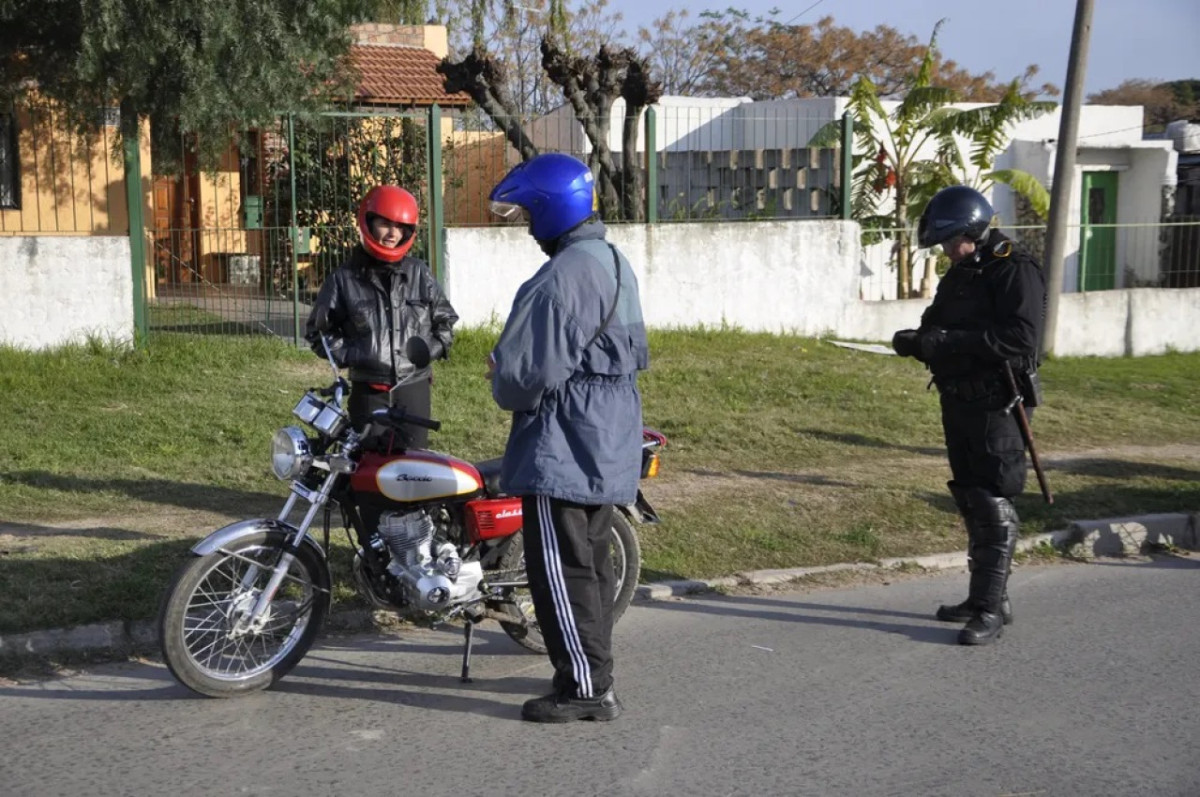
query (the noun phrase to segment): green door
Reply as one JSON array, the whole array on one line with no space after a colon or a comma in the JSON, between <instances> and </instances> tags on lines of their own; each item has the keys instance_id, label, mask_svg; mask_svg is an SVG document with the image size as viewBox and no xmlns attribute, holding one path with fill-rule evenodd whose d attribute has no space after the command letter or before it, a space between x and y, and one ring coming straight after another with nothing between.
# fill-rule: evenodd
<instances>
[{"instance_id":1,"label":"green door","mask_svg":"<svg viewBox=\"0 0 1200 797\"><path fill-rule=\"evenodd\" d=\"M1082 210L1079 264L1079 288L1083 291L1114 289L1116 281L1116 228L1117 187L1118 175L1114 172L1084 172L1082 182Z\"/></svg>"}]
</instances>

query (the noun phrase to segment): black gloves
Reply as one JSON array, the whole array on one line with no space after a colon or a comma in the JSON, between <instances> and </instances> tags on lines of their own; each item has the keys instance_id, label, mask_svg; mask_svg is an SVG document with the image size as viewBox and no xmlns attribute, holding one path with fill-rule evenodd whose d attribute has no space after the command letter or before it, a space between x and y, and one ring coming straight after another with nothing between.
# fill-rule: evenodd
<instances>
[{"instance_id":1,"label":"black gloves","mask_svg":"<svg viewBox=\"0 0 1200 797\"><path fill-rule=\"evenodd\" d=\"M919 335L919 352L916 356L921 362L928 362L948 354L950 335L946 330L934 328L925 331Z\"/></svg>"},{"instance_id":2,"label":"black gloves","mask_svg":"<svg viewBox=\"0 0 1200 797\"><path fill-rule=\"evenodd\" d=\"M920 344L921 336L917 330L908 329L896 332L892 341L892 347L898 356L907 357L914 357L919 358L921 348Z\"/></svg>"},{"instance_id":3,"label":"black gloves","mask_svg":"<svg viewBox=\"0 0 1200 797\"><path fill-rule=\"evenodd\" d=\"M980 333L976 331L960 330L946 330L938 328L930 328L923 330L900 330L893 336L892 347L899 356L910 356L922 362L927 363L955 354L976 354L977 344L980 339Z\"/></svg>"}]
</instances>

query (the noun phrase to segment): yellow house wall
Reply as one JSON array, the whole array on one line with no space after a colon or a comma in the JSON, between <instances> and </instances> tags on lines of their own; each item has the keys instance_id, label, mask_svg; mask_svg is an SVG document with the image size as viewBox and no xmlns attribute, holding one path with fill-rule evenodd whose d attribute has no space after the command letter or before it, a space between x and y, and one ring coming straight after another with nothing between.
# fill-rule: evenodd
<instances>
[{"instance_id":1,"label":"yellow house wall","mask_svg":"<svg viewBox=\"0 0 1200 797\"><path fill-rule=\"evenodd\" d=\"M242 227L241 177L236 146L231 146L222 157L215 171L199 175L197 202L199 206L199 256L205 274L214 282L227 281L225 256L232 254L259 254L261 236L246 232Z\"/></svg>"},{"instance_id":2,"label":"yellow house wall","mask_svg":"<svg viewBox=\"0 0 1200 797\"><path fill-rule=\"evenodd\" d=\"M114 151L117 129L115 125L104 125L98 133L88 136L77 135L51 104L33 98L17 105L16 111L20 204L18 209L0 210L0 235L127 235L129 227L124 180L124 165L119 149ZM149 214L151 195L150 181L151 163L147 122L142 120L140 145L143 213Z\"/></svg>"}]
</instances>

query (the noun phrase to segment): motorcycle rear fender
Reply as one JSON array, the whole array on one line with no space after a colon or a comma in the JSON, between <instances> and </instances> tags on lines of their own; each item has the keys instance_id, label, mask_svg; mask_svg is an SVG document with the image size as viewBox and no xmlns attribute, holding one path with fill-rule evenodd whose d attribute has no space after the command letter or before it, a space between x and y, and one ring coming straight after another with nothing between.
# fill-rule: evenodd
<instances>
[{"instance_id":1,"label":"motorcycle rear fender","mask_svg":"<svg viewBox=\"0 0 1200 797\"><path fill-rule=\"evenodd\" d=\"M277 531L290 536L295 534L297 530L294 526L275 519L261 518L239 521L217 530L198 542L191 548L191 552L199 556L206 556L242 538L265 532ZM307 532L301 543L311 548L324 560L326 552Z\"/></svg>"},{"instance_id":2,"label":"motorcycle rear fender","mask_svg":"<svg viewBox=\"0 0 1200 797\"><path fill-rule=\"evenodd\" d=\"M638 523L652 524L656 524L660 522L660 518L639 489L635 503L628 505L623 505L618 508L630 519Z\"/></svg>"}]
</instances>

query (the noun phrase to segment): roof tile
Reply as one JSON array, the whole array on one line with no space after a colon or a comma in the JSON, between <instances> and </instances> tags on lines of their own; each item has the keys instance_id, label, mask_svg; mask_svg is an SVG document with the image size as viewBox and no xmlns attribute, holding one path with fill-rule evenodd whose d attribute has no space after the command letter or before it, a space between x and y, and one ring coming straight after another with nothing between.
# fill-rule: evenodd
<instances>
[{"instance_id":1,"label":"roof tile","mask_svg":"<svg viewBox=\"0 0 1200 797\"><path fill-rule=\"evenodd\" d=\"M461 92L450 94L443 88L443 76L435 70L440 59L430 51L421 48L402 46L354 44L350 51L350 61L360 76L355 97L357 102L366 104L427 106L433 104L461 106L471 103L469 96Z\"/></svg>"}]
</instances>

